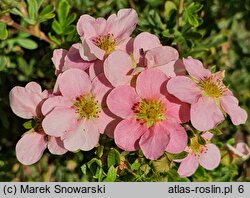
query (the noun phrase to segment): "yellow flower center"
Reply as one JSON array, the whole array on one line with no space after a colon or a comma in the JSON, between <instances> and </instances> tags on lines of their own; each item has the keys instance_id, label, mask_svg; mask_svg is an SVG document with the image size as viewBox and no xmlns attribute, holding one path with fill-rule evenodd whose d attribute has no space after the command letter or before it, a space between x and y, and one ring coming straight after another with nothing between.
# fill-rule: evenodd
<instances>
[{"instance_id":1,"label":"yellow flower center","mask_svg":"<svg viewBox=\"0 0 250 198\"><path fill-rule=\"evenodd\" d=\"M190 151L196 155L199 155L201 153L203 146L204 145L201 145L198 141L198 136L196 135L195 137L191 138L190 146L188 147L192 150Z\"/></svg>"},{"instance_id":2,"label":"yellow flower center","mask_svg":"<svg viewBox=\"0 0 250 198\"><path fill-rule=\"evenodd\" d=\"M136 114L136 118L146 124L148 128L154 125L156 122L161 121L165 119L165 115L166 109L164 105L160 100L152 99L145 99L143 100L137 104L135 106L133 109Z\"/></svg>"},{"instance_id":3,"label":"yellow flower center","mask_svg":"<svg viewBox=\"0 0 250 198\"><path fill-rule=\"evenodd\" d=\"M98 104L98 100L97 102L94 97L90 94L87 95L78 97L76 101L73 106L78 114L79 114L80 118L84 118L89 119L97 118L101 108Z\"/></svg>"},{"instance_id":4,"label":"yellow flower center","mask_svg":"<svg viewBox=\"0 0 250 198\"><path fill-rule=\"evenodd\" d=\"M116 42L116 40L114 39L112 34L108 34L106 35L97 37L94 41L97 46L101 49L103 50L108 54L115 50Z\"/></svg>"},{"instance_id":5,"label":"yellow flower center","mask_svg":"<svg viewBox=\"0 0 250 198\"><path fill-rule=\"evenodd\" d=\"M212 79L214 78L210 77L206 79L205 80L198 83L198 84L204 92L202 93L205 95L207 95L214 98L218 98L222 96L223 92L227 89L226 88L222 82L222 81L218 79L219 80L214 80Z\"/></svg>"}]
</instances>

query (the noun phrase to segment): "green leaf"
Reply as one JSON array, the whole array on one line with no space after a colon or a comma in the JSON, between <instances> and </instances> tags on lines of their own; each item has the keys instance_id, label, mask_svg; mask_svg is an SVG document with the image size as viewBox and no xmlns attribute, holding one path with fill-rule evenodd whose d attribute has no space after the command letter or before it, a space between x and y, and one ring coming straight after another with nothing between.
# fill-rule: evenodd
<instances>
[{"instance_id":1,"label":"green leaf","mask_svg":"<svg viewBox=\"0 0 250 198\"><path fill-rule=\"evenodd\" d=\"M176 4L171 1L166 1L165 4L164 16L168 19L170 18L172 12L176 11L177 9Z\"/></svg>"},{"instance_id":2,"label":"green leaf","mask_svg":"<svg viewBox=\"0 0 250 198\"><path fill-rule=\"evenodd\" d=\"M104 182L114 182L115 181L117 176L116 172L116 168L115 170L114 166L111 166L108 171L107 176L104 180Z\"/></svg>"},{"instance_id":3,"label":"green leaf","mask_svg":"<svg viewBox=\"0 0 250 198\"><path fill-rule=\"evenodd\" d=\"M91 172L95 177L96 178L100 178L100 174L103 174L99 172L103 170L99 170L102 169L102 164L101 160L97 159L98 158L94 158L90 160L87 164L87 165Z\"/></svg>"},{"instance_id":4,"label":"green leaf","mask_svg":"<svg viewBox=\"0 0 250 198\"><path fill-rule=\"evenodd\" d=\"M96 151L96 155L100 158L101 158L103 154L104 146L102 146L102 145L98 147Z\"/></svg>"},{"instance_id":5,"label":"green leaf","mask_svg":"<svg viewBox=\"0 0 250 198\"><path fill-rule=\"evenodd\" d=\"M23 124L23 127L26 129L32 129L35 125L35 121L34 120L30 120L26 122Z\"/></svg>"},{"instance_id":6,"label":"green leaf","mask_svg":"<svg viewBox=\"0 0 250 198\"><path fill-rule=\"evenodd\" d=\"M54 8L53 5L47 5L47 7L46 5L40 13L40 17L39 15L40 21L42 21L56 17L54 16L56 15L52 12L54 12Z\"/></svg>"},{"instance_id":7,"label":"green leaf","mask_svg":"<svg viewBox=\"0 0 250 198\"><path fill-rule=\"evenodd\" d=\"M63 0L61 0L59 4L58 13L58 18L59 22L61 25L65 25L68 14L69 14L70 6L68 2L69 1Z\"/></svg>"},{"instance_id":8,"label":"green leaf","mask_svg":"<svg viewBox=\"0 0 250 198\"><path fill-rule=\"evenodd\" d=\"M214 66L210 67L210 71L213 73L217 72L216 71L216 65L212 65Z\"/></svg>"},{"instance_id":9,"label":"green leaf","mask_svg":"<svg viewBox=\"0 0 250 198\"><path fill-rule=\"evenodd\" d=\"M7 39L8 35L7 27L5 23L0 22L0 39L3 40Z\"/></svg>"},{"instance_id":10,"label":"green leaf","mask_svg":"<svg viewBox=\"0 0 250 198\"><path fill-rule=\"evenodd\" d=\"M100 167L99 167L96 172L96 175L95 176L98 180L98 182L101 182L103 177L103 169Z\"/></svg>"},{"instance_id":11,"label":"green leaf","mask_svg":"<svg viewBox=\"0 0 250 198\"><path fill-rule=\"evenodd\" d=\"M212 129L208 131L212 133L215 135L222 135L223 133L220 129L216 128Z\"/></svg>"},{"instance_id":12,"label":"green leaf","mask_svg":"<svg viewBox=\"0 0 250 198\"><path fill-rule=\"evenodd\" d=\"M32 50L32 49L36 49L38 46L36 42L30 39L24 38L18 38L16 41L18 44L24 48Z\"/></svg>"},{"instance_id":13,"label":"green leaf","mask_svg":"<svg viewBox=\"0 0 250 198\"><path fill-rule=\"evenodd\" d=\"M164 173L169 171L170 167L170 163L171 163L167 156L165 155L163 155L159 160L153 161L152 160L152 164L155 170L160 173Z\"/></svg>"},{"instance_id":14,"label":"green leaf","mask_svg":"<svg viewBox=\"0 0 250 198\"><path fill-rule=\"evenodd\" d=\"M102 165L102 164L101 160L97 159L98 158L94 158L90 160L87 164L88 168L91 169L91 166L95 164L101 167Z\"/></svg>"},{"instance_id":15,"label":"green leaf","mask_svg":"<svg viewBox=\"0 0 250 198\"><path fill-rule=\"evenodd\" d=\"M76 13L74 13L70 15L67 19L65 23L65 26L69 25L73 22L74 22L77 16Z\"/></svg>"},{"instance_id":16,"label":"green leaf","mask_svg":"<svg viewBox=\"0 0 250 198\"><path fill-rule=\"evenodd\" d=\"M75 27L74 25L68 25L70 26L66 26L63 31L63 34L68 35L66 34L71 34L73 31L74 33Z\"/></svg>"},{"instance_id":17,"label":"green leaf","mask_svg":"<svg viewBox=\"0 0 250 198\"><path fill-rule=\"evenodd\" d=\"M183 12L184 20L185 22L190 24L191 25L195 27L199 26L201 22L201 20L198 15L197 13L202 9L203 5L197 2L192 2L189 6L184 9L184 14Z\"/></svg>"},{"instance_id":18,"label":"green leaf","mask_svg":"<svg viewBox=\"0 0 250 198\"><path fill-rule=\"evenodd\" d=\"M55 37L55 36L50 33L52 32L49 32L48 36L50 36L48 37L58 45L60 46L61 45L61 41Z\"/></svg>"},{"instance_id":19,"label":"green leaf","mask_svg":"<svg viewBox=\"0 0 250 198\"><path fill-rule=\"evenodd\" d=\"M81 166L81 170L84 175L88 174L87 173L87 166L88 165L84 164Z\"/></svg>"},{"instance_id":20,"label":"green leaf","mask_svg":"<svg viewBox=\"0 0 250 198\"><path fill-rule=\"evenodd\" d=\"M202 145L205 145L206 143L205 139L200 135L198 135L198 143Z\"/></svg>"},{"instance_id":21,"label":"green leaf","mask_svg":"<svg viewBox=\"0 0 250 198\"><path fill-rule=\"evenodd\" d=\"M192 2L188 7L189 12L192 13L197 13L198 12L202 9L203 5L197 2Z\"/></svg>"},{"instance_id":22,"label":"green leaf","mask_svg":"<svg viewBox=\"0 0 250 198\"><path fill-rule=\"evenodd\" d=\"M52 29L59 35L61 35L63 32L63 30L60 24L57 20L54 20L52 24Z\"/></svg>"},{"instance_id":23,"label":"green leaf","mask_svg":"<svg viewBox=\"0 0 250 198\"><path fill-rule=\"evenodd\" d=\"M134 170L138 170L140 168L141 164L139 162L135 162L131 165L131 169Z\"/></svg>"},{"instance_id":24,"label":"green leaf","mask_svg":"<svg viewBox=\"0 0 250 198\"><path fill-rule=\"evenodd\" d=\"M28 11L29 17L33 22L33 24L35 24L37 19L38 11L39 7L38 2L37 0L27 0L28 6Z\"/></svg>"},{"instance_id":25,"label":"green leaf","mask_svg":"<svg viewBox=\"0 0 250 198\"><path fill-rule=\"evenodd\" d=\"M235 138L230 138L227 142L227 144L234 145L235 143Z\"/></svg>"},{"instance_id":26,"label":"green leaf","mask_svg":"<svg viewBox=\"0 0 250 198\"><path fill-rule=\"evenodd\" d=\"M144 165L140 166L140 170L143 171L143 175L146 175L150 172L151 168L148 164L142 164Z\"/></svg>"},{"instance_id":27,"label":"green leaf","mask_svg":"<svg viewBox=\"0 0 250 198\"><path fill-rule=\"evenodd\" d=\"M119 151L115 150L117 149L112 148L108 154L107 161L108 168L110 168L112 166L116 166L120 164L120 155Z\"/></svg>"}]
</instances>

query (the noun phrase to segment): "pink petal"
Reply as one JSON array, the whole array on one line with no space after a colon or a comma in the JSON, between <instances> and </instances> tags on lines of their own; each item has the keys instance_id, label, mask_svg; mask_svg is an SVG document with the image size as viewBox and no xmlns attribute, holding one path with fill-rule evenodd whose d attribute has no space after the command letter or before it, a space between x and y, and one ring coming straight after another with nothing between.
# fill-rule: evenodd
<instances>
[{"instance_id":1,"label":"pink petal","mask_svg":"<svg viewBox=\"0 0 250 198\"><path fill-rule=\"evenodd\" d=\"M86 72L83 71L78 69L70 69L66 71L61 75L59 83L59 88L63 96L65 96L69 98L74 99L89 92L91 88L91 82L89 77Z\"/></svg>"},{"instance_id":2,"label":"pink petal","mask_svg":"<svg viewBox=\"0 0 250 198\"><path fill-rule=\"evenodd\" d=\"M16 154L18 161L25 165L30 165L36 163L41 158L43 153L47 146L47 143L44 135L36 132L28 132L30 133L25 133L21 139L18 142L16 146Z\"/></svg>"},{"instance_id":3,"label":"pink petal","mask_svg":"<svg viewBox=\"0 0 250 198\"><path fill-rule=\"evenodd\" d=\"M61 96L54 96L49 98L43 103L42 108L42 113L43 115L47 115L50 112L56 107L71 107L72 105L72 101L65 97Z\"/></svg>"},{"instance_id":4,"label":"pink petal","mask_svg":"<svg viewBox=\"0 0 250 198\"><path fill-rule=\"evenodd\" d=\"M208 141L212 139L213 135L212 133L208 132L204 132L201 136L206 140Z\"/></svg>"},{"instance_id":5,"label":"pink petal","mask_svg":"<svg viewBox=\"0 0 250 198\"><path fill-rule=\"evenodd\" d=\"M104 73L103 65L103 61L99 60L97 60L93 62L89 67L89 73L88 71L91 80L92 80L97 76L102 73Z\"/></svg>"},{"instance_id":6,"label":"pink petal","mask_svg":"<svg viewBox=\"0 0 250 198\"><path fill-rule=\"evenodd\" d=\"M179 124L174 122L173 122L168 121L164 122L166 128L169 134L170 138L169 142L165 150L170 153L174 153L175 154L182 152L186 148L187 144L188 137L186 132L184 128Z\"/></svg>"},{"instance_id":7,"label":"pink petal","mask_svg":"<svg viewBox=\"0 0 250 198\"><path fill-rule=\"evenodd\" d=\"M177 61L172 61L168 63L163 65L157 66L157 69L161 70L167 77L174 77L178 74L175 73L175 62Z\"/></svg>"},{"instance_id":8,"label":"pink petal","mask_svg":"<svg viewBox=\"0 0 250 198\"><path fill-rule=\"evenodd\" d=\"M98 35L96 31L97 28L95 22L95 18L94 18L89 15L85 14L81 16L77 23L77 31L80 36L81 37L90 38Z\"/></svg>"},{"instance_id":9,"label":"pink petal","mask_svg":"<svg viewBox=\"0 0 250 198\"><path fill-rule=\"evenodd\" d=\"M62 73L63 68L65 61L65 57L68 51L64 49L55 49L53 52L52 61L56 69L55 72L56 75L59 75L59 73Z\"/></svg>"},{"instance_id":10,"label":"pink petal","mask_svg":"<svg viewBox=\"0 0 250 198\"><path fill-rule=\"evenodd\" d=\"M153 160L154 160L160 157L164 152L170 140L169 134L168 131L167 126L162 123L158 123L148 129L141 137L139 143L141 149L146 158Z\"/></svg>"},{"instance_id":11,"label":"pink petal","mask_svg":"<svg viewBox=\"0 0 250 198\"><path fill-rule=\"evenodd\" d=\"M167 78L165 74L159 70L157 69L149 69L140 73L138 77L137 76L136 86L136 90L139 96L144 99L153 98L159 98L161 95L161 91L163 83L166 82Z\"/></svg>"},{"instance_id":12,"label":"pink petal","mask_svg":"<svg viewBox=\"0 0 250 198\"><path fill-rule=\"evenodd\" d=\"M197 101L201 94L201 91L197 84L194 83L190 78L183 76L178 76L170 79L167 84L167 91L179 99L184 102L190 103L191 104Z\"/></svg>"},{"instance_id":13,"label":"pink petal","mask_svg":"<svg viewBox=\"0 0 250 198\"><path fill-rule=\"evenodd\" d=\"M190 105L186 103L181 102L181 101L174 97L169 95L166 95L165 103L167 108L166 115L167 119L172 120L179 123L184 123L189 121L190 119Z\"/></svg>"},{"instance_id":14,"label":"pink petal","mask_svg":"<svg viewBox=\"0 0 250 198\"><path fill-rule=\"evenodd\" d=\"M116 118L109 123L106 127L105 130L105 134L109 137L113 139L114 139L114 131L116 127L122 120L122 119L118 117L119 118Z\"/></svg>"},{"instance_id":15,"label":"pink petal","mask_svg":"<svg viewBox=\"0 0 250 198\"><path fill-rule=\"evenodd\" d=\"M205 145L206 149L208 149L204 151L200 154L199 161L200 165L204 167L204 168L208 170L212 170L216 168L219 165L221 157L220 152L220 151L217 146L216 146L213 144L209 144Z\"/></svg>"},{"instance_id":16,"label":"pink petal","mask_svg":"<svg viewBox=\"0 0 250 198\"><path fill-rule=\"evenodd\" d=\"M144 53L149 50L157 47L161 46L161 45L160 41L158 37L150 33L146 32L143 32L139 34L135 37L133 44L133 54L134 58L138 64L139 63L142 67L143 65L143 58L141 55L141 51L142 49Z\"/></svg>"},{"instance_id":17,"label":"pink petal","mask_svg":"<svg viewBox=\"0 0 250 198\"><path fill-rule=\"evenodd\" d=\"M129 54L133 51L129 50L131 51L128 50L132 48L130 48L131 46L132 38L130 37L128 37L124 39L123 40L118 42L117 44L116 42L115 50L125 51L126 52L130 52Z\"/></svg>"},{"instance_id":18,"label":"pink petal","mask_svg":"<svg viewBox=\"0 0 250 198\"><path fill-rule=\"evenodd\" d=\"M140 101L140 99L137 95L134 88L130 87L131 86L123 85L125 86L120 86L112 90L109 94L107 98L107 105L111 112L120 117L125 119L130 117L134 116L134 112L132 109L134 105Z\"/></svg>"},{"instance_id":19,"label":"pink petal","mask_svg":"<svg viewBox=\"0 0 250 198\"><path fill-rule=\"evenodd\" d=\"M116 127L114 133L114 137L116 145L126 151L134 151L139 149L139 140L142 134L144 134L147 130L147 128L143 125L142 125L135 119L125 119L127 120L122 120Z\"/></svg>"},{"instance_id":20,"label":"pink petal","mask_svg":"<svg viewBox=\"0 0 250 198\"><path fill-rule=\"evenodd\" d=\"M61 73L59 74L58 75L56 81L54 85L53 91L52 91L54 95L61 95L59 88L59 83L62 73Z\"/></svg>"},{"instance_id":21,"label":"pink petal","mask_svg":"<svg viewBox=\"0 0 250 198\"><path fill-rule=\"evenodd\" d=\"M25 89L34 93L41 94L42 93L42 89L40 85L38 83L34 82L29 82L25 87Z\"/></svg>"},{"instance_id":22,"label":"pink petal","mask_svg":"<svg viewBox=\"0 0 250 198\"><path fill-rule=\"evenodd\" d=\"M88 39L83 39L82 41L82 45L80 45L79 50L80 56L83 60L88 61L94 61L99 57L100 60L102 60L105 54L105 51L101 50L101 49L94 45L92 41Z\"/></svg>"},{"instance_id":23,"label":"pink petal","mask_svg":"<svg viewBox=\"0 0 250 198\"><path fill-rule=\"evenodd\" d=\"M238 144L237 142L236 148L240 153L247 156L248 155L250 155L250 149L247 144L243 142L239 142Z\"/></svg>"},{"instance_id":24,"label":"pink petal","mask_svg":"<svg viewBox=\"0 0 250 198\"><path fill-rule=\"evenodd\" d=\"M9 96L10 106L13 112L18 116L25 119L30 119L38 115L40 111L39 110L38 108L40 103L44 100L43 99L40 94L34 92L29 89L23 88L25 87L16 86L10 91Z\"/></svg>"},{"instance_id":25,"label":"pink petal","mask_svg":"<svg viewBox=\"0 0 250 198\"><path fill-rule=\"evenodd\" d=\"M104 59L105 51L100 48L94 44L91 40L86 39L86 41L85 39L86 43L88 46L91 54L93 54L97 59L102 60ZM91 57L90 60L88 61L91 61Z\"/></svg>"},{"instance_id":26,"label":"pink petal","mask_svg":"<svg viewBox=\"0 0 250 198\"><path fill-rule=\"evenodd\" d=\"M91 92L95 98L95 99L99 101L100 105L101 104L106 101L104 101L104 97L106 97L108 92L112 89L112 86L106 78L104 74L102 74L104 73L100 74L95 78L94 79L92 82L92 87Z\"/></svg>"},{"instance_id":27,"label":"pink petal","mask_svg":"<svg viewBox=\"0 0 250 198\"><path fill-rule=\"evenodd\" d=\"M191 154L187 154L189 155L183 160L182 161L179 167L178 171L177 171L181 178L182 177L188 177L190 176L195 172L199 165L198 159L195 155Z\"/></svg>"},{"instance_id":28,"label":"pink petal","mask_svg":"<svg viewBox=\"0 0 250 198\"><path fill-rule=\"evenodd\" d=\"M66 153L67 151L64 147L64 145L61 139L57 137L51 137L53 136L49 137L48 145L48 149L50 152L51 153L57 155L62 155Z\"/></svg>"},{"instance_id":29,"label":"pink petal","mask_svg":"<svg viewBox=\"0 0 250 198\"><path fill-rule=\"evenodd\" d=\"M157 69L161 70L164 73L169 77L182 76L186 75L186 70L184 65L182 61L183 60L178 59L176 62L175 60L168 63L164 65L158 66L157 65Z\"/></svg>"},{"instance_id":30,"label":"pink petal","mask_svg":"<svg viewBox=\"0 0 250 198\"><path fill-rule=\"evenodd\" d=\"M237 98L233 96L223 96L220 98L220 102L223 109L226 113L228 113L231 119L233 124L235 125L244 124L246 122L247 118L247 112L239 106L239 103Z\"/></svg>"},{"instance_id":31,"label":"pink petal","mask_svg":"<svg viewBox=\"0 0 250 198\"><path fill-rule=\"evenodd\" d=\"M113 15L111 15L107 20L107 24L109 32L113 34L116 39L117 37L120 41L121 40L128 38L134 30L138 21L138 16L135 10L133 9L120 9L117 14L117 16Z\"/></svg>"},{"instance_id":32,"label":"pink petal","mask_svg":"<svg viewBox=\"0 0 250 198\"><path fill-rule=\"evenodd\" d=\"M82 70L86 70L92 63L93 62L84 61L81 57L79 51L80 45L82 44L77 43L72 45L67 54L65 57L65 67L62 69L66 70L70 68L77 68Z\"/></svg>"},{"instance_id":33,"label":"pink petal","mask_svg":"<svg viewBox=\"0 0 250 198\"><path fill-rule=\"evenodd\" d=\"M205 78L205 77L209 77L211 74L211 72L209 70L204 68L202 63L199 60L195 59L193 59L190 55L187 59L183 58L183 62L189 75L198 80L201 80Z\"/></svg>"},{"instance_id":34,"label":"pink petal","mask_svg":"<svg viewBox=\"0 0 250 198\"><path fill-rule=\"evenodd\" d=\"M180 59L178 59L175 63L174 67L174 71L177 76L180 75L181 76L186 75L186 72L185 65L184 65L182 60Z\"/></svg>"},{"instance_id":35,"label":"pink petal","mask_svg":"<svg viewBox=\"0 0 250 198\"><path fill-rule=\"evenodd\" d=\"M204 97L199 98L198 102L192 104L191 107L191 122L193 126L197 129L201 131L206 131L212 129L218 124L224 120L224 117L220 109L212 98L206 96L202 96Z\"/></svg>"},{"instance_id":36,"label":"pink petal","mask_svg":"<svg viewBox=\"0 0 250 198\"><path fill-rule=\"evenodd\" d=\"M165 65L173 61L175 62L179 57L179 55L178 51L174 48L167 46L161 46L152 49L147 52L146 53L145 57L146 59L147 67L151 68L152 67L160 66Z\"/></svg>"},{"instance_id":37,"label":"pink petal","mask_svg":"<svg viewBox=\"0 0 250 198\"><path fill-rule=\"evenodd\" d=\"M85 151L90 150L98 143L100 134L97 127L92 123L89 121L84 120L80 120L77 125L77 126L74 130L70 131L62 138L64 143L65 148L69 150L70 151L76 151L80 149Z\"/></svg>"},{"instance_id":38,"label":"pink petal","mask_svg":"<svg viewBox=\"0 0 250 198\"><path fill-rule=\"evenodd\" d=\"M120 85L129 85L132 78L132 75L130 75L131 70L133 69L131 57L125 52L121 51L115 51L109 55L106 59L104 63L104 71L105 75L110 82L114 87L116 87Z\"/></svg>"},{"instance_id":39,"label":"pink petal","mask_svg":"<svg viewBox=\"0 0 250 198\"><path fill-rule=\"evenodd\" d=\"M93 121L99 130L99 131L102 135L108 128L108 126L114 119L115 118L111 117L111 114L108 108L103 108L99 114L98 115L99 117Z\"/></svg>"},{"instance_id":40,"label":"pink petal","mask_svg":"<svg viewBox=\"0 0 250 198\"><path fill-rule=\"evenodd\" d=\"M92 149L98 144L100 135L99 131L98 126L96 126L94 122L90 120L88 121L86 121L84 125L84 143L82 147L79 149L86 151L88 151Z\"/></svg>"},{"instance_id":41,"label":"pink petal","mask_svg":"<svg viewBox=\"0 0 250 198\"><path fill-rule=\"evenodd\" d=\"M78 119L74 109L73 108L57 107L55 107L48 115L47 114L43 120L42 125L44 130L46 134L53 136L58 137L62 136L64 133L70 130L75 127L77 119Z\"/></svg>"}]
</instances>

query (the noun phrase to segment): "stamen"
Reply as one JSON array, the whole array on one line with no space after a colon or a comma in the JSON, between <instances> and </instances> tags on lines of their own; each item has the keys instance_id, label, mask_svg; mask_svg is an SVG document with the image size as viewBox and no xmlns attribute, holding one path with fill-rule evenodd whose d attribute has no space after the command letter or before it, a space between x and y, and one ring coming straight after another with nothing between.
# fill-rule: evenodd
<instances>
[{"instance_id":1,"label":"stamen","mask_svg":"<svg viewBox=\"0 0 250 198\"><path fill-rule=\"evenodd\" d=\"M80 115L78 116L81 118L91 119L100 117L98 115L100 112L101 108L98 104L98 101L95 100L94 96L93 96L90 94L87 95L78 97L76 100L76 101L73 106L74 106L76 113Z\"/></svg>"},{"instance_id":2,"label":"stamen","mask_svg":"<svg viewBox=\"0 0 250 198\"><path fill-rule=\"evenodd\" d=\"M192 139L191 137L190 143L190 147L189 145L190 152L194 154L195 156L199 157L201 153L206 153L207 151L207 146L205 145L200 144L198 140L198 135L195 135Z\"/></svg>"},{"instance_id":3,"label":"stamen","mask_svg":"<svg viewBox=\"0 0 250 198\"><path fill-rule=\"evenodd\" d=\"M164 105L160 100L152 99L145 99L140 102L134 105L135 106L131 109L135 112L137 120L142 122L142 124L146 124L148 128L152 127L156 122L161 121L165 119L165 115L166 109Z\"/></svg>"},{"instance_id":4,"label":"stamen","mask_svg":"<svg viewBox=\"0 0 250 198\"><path fill-rule=\"evenodd\" d=\"M198 84L204 92L202 93L205 95L212 96L210 97L218 98L223 95L223 94L227 89L223 83L222 80L218 79L214 79L213 75L212 77L211 75L210 77L198 83Z\"/></svg>"},{"instance_id":5,"label":"stamen","mask_svg":"<svg viewBox=\"0 0 250 198\"><path fill-rule=\"evenodd\" d=\"M115 50L116 43L116 39L115 41L113 34L108 33L107 35L99 36L92 41L96 44L94 45L96 45L103 50L108 54Z\"/></svg>"}]
</instances>

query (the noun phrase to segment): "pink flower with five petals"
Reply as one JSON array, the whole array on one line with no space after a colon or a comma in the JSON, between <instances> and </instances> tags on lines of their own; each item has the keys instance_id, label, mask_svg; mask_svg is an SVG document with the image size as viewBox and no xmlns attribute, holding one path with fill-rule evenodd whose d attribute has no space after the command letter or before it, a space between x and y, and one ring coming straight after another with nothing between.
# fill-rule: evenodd
<instances>
[{"instance_id":1,"label":"pink flower with five petals","mask_svg":"<svg viewBox=\"0 0 250 198\"><path fill-rule=\"evenodd\" d=\"M162 155L166 151L173 153L179 153L185 149L187 142L187 135L185 129L179 124L181 123L189 121L189 105L181 102L180 101L164 92L162 88L168 79L164 73L157 69L149 69L140 73L136 81L136 89L128 85L122 85L115 88L111 91L107 98L107 104L111 112L123 119L115 128L114 135L115 143L121 148L127 151L134 151L141 148L147 159L156 159Z\"/></svg>"},{"instance_id":2,"label":"pink flower with five petals","mask_svg":"<svg viewBox=\"0 0 250 198\"><path fill-rule=\"evenodd\" d=\"M190 117L192 125L197 129L201 131L209 130L213 128L218 124L224 120L224 114L228 113L234 125L237 125L245 123L247 118L247 112L243 109L239 107L237 98L233 96L232 92L223 84L224 72L218 72L213 74L207 69L205 69L200 61L192 58L193 57L188 57L187 59L183 59L183 62L190 77L186 76L179 76L171 78L167 84L167 88L168 92L184 102L191 103L191 108Z\"/></svg>"},{"instance_id":3,"label":"pink flower with five petals","mask_svg":"<svg viewBox=\"0 0 250 198\"><path fill-rule=\"evenodd\" d=\"M87 61L97 60L95 59L103 60L105 56L115 50L120 49L126 49L126 43L130 40L130 36L133 31L134 30L138 20L138 17L136 11L132 9L120 9L117 14L113 14L109 16L107 20L103 18L98 18L96 19L86 14L81 16L77 23L77 31L82 41L82 44L80 48L80 54L83 59Z\"/></svg>"},{"instance_id":4,"label":"pink flower with five petals","mask_svg":"<svg viewBox=\"0 0 250 198\"><path fill-rule=\"evenodd\" d=\"M65 148L71 151L75 151L79 149L84 150L90 150L96 146L99 140L100 133L104 133L107 126L113 119L108 114L109 111L105 105L104 97L110 89L111 85L108 83L103 74L98 75L92 82L86 72L78 69L69 69L62 73L58 81L58 85L61 95L50 98L44 104L41 111L46 115L42 123L45 133L57 137L61 137L64 144Z\"/></svg>"},{"instance_id":5,"label":"pink flower with five petals","mask_svg":"<svg viewBox=\"0 0 250 198\"><path fill-rule=\"evenodd\" d=\"M52 154L61 155L68 151L64 147L63 143L60 138L55 137L46 135L42 127L41 123L44 117L41 111L42 105L46 99L50 96L47 90L42 91L40 85L34 82L30 82L24 87L17 86L12 89L9 94L10 104L12 111L18 116L25 119L34 119L34 127L24 134L18 142L16 146L16 152L17 158L22 164L26 165L30 165L37 162L41 157L44 151L47 147Z\"/></svg>"},{"instance_id":6,"label":"pink flower with five petals","mask_svg":"<svg viewBox=\"0 0 250 198\"><path fill-rule=\"evenodd\" d=\"M195 172L199 165L199 164L203 167L208 170L212 170L216 168L219 164L221 158L220 151L217 147L217 146L209 142L209 141L212 137L214 135L208 132L206 132L201 135L204 140L206 141L206 145L201 145L198 141L198 136L196 135L190 139L190 145L184 150L188 152L188 155L183 159L174 161L179 162L181 163L177 172L180 176L181 177L187 177L191 176Z\"/></svg>"}]
</instances>

